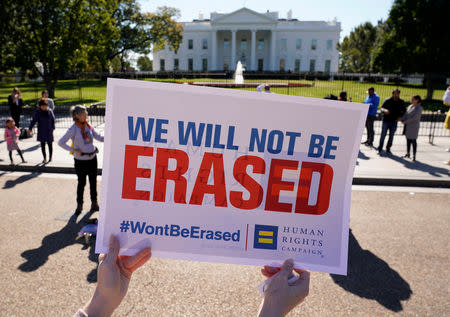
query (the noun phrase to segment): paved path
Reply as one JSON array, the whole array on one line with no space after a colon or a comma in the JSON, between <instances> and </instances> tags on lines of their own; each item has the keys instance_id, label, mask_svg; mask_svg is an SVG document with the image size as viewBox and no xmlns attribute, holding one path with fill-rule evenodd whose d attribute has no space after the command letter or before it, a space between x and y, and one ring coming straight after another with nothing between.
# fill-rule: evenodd
<instances>
[{"instance_id":1,"label":"paved path","mask_svg":"<svg viewBox=\"0 0 450 317\"><path fill-rule=\"evenodd\" d=\"M450 166L443 163L450 160L450 152L445 151L450 147L450 137L435 137L433 145L429 144L428 137L419 137L418 142L417 162L402 158L406 151L406 142L404 136L396 136L392 149L393 155L379 157L375 148L371 148L361 145L354 176L354 183L367 185L396 185L446 187L450 187ZM73 173L73 157L54 142L54 161L42 167L42 156L39 144L34 137L22 141L20 145L25 154L27 164L19 164L13 169L30 171L37 170L43 172L60 172ZM4 160L0 165L0 170L10 170L8 155L6 149L6 142L1 142L0 147L0 159ZM99 150L99 168L102 168L103 154L103 143L95 142ZM55 129L55 140L57 140L65 133L66 129ZM14 158L16 162L21 162L17 154ZM99 132L103 133L103 126L98 126ZM374 144L378 144L378 136L376 136Z\"/></svg>"},{"instance_id":2,"label":"paved path","mask_svg":"<svg viewBox=\"0 0 450 317\"><path fill-rule=\"evenodd\" d=\"M310 296L289 316L450 316L450 274L449 270L450 248L448 230L450 223L448 208L450 189L410 189L373 187L357 186L352 194L348 276L344 277L316 272L312 272ZM0 195L2 220L0 224L1 265L0 280L2 316L70 316L87 301L95 289L97 258L94 252L94 244L86 245L74 239L84 219L70 217L73 208L76 183L74 175L0 172ZM152 259L147 265L135 273L128 295L114 316L254 316L260 300L256 285L263 280L258 267L157 259Z\"/></svg>"}]
</instances>

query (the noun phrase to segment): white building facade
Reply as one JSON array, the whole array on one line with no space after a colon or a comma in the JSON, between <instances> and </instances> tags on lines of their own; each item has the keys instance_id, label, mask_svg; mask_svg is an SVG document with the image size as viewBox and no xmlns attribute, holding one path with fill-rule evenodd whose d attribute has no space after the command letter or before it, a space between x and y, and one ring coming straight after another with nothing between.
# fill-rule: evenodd
<instances>
[{"instance_id":1,"label":"white building facade","mask_svg":"<svg viewBox=\"0 0 450 317\"><path fill-rule=\"evenodd\" d=\"M220 71L235 70L236 65L239 60L247 71L286 71L337 72L339 55L336 46L339 40L341 28L340 22L335 21L300 21L292 18L292 12L288 13L287 19L280 19L277 12L258 13L247 8L243 8L228 14L211 12L211 18L182 23L184 28L183 35L183 40L177 52L170 50L167 46L162 50L153 53L153 71Z\"/></svg>"}]
</instances>

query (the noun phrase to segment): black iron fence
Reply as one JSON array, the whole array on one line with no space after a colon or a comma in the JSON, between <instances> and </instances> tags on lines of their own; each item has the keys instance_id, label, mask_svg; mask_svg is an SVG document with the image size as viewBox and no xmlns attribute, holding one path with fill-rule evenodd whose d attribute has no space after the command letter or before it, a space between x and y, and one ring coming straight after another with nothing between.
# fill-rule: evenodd
<instances>
[{"instance_id":1,"label":"black iron fence","mask_svg":"<svg viewBox=\"0 0 450 317\"><path fill-rule=\"evenodd\" d=\"M105 104L97 104L106 98L106 78L110 77L163 82L219 87L255 91L258 84L263 83L271 85L271 91L275 93L308 97L321 98L330 95L338 96L341 91L346 91L349 99L355 102L363 102L367 95L368 87L374 87L382 103L384 99L390 97L393 89L397 88L401 89L401 98L408 102L413 95L420 95L424 98L427 92L424 83L424 75L384 74L313 73L308 72L300 73L274 72L267 73L243 72L244 82L237 85L233 72L215 72L211 73L193 72L128 72L126 73L91 73L67 74L58 81L55 91L55 111L57 127L66 128L73 123L69 113L70 106L76 104L83 104L90 105L90 120L95 125L101 125L104 121ZM21 121L21 126L28 126L37 100L45 88L44 81L30 80L22 75L0 75L0 127L4 127L4 119L10 114L6 101L13 87L17 86L21 90L24 103L30 105L24 109ZM450 136L450 131L443 128L445 113L450 108L442 104L441 98L446 88L445 78L450 77L448 74L440 74L434 85L433 100L423 101L424 111L419 135L429 137L431 143L435 136ZM375 130L376 134L381 134L381 122L379 117L375 124ZM396 134L402 134L402 127L400 123Z\"/></svg>"},{"instance_id":2,"label":"black iron fence","mask_svg":"<svg viewBox=\"0 0 450 317\"><path fill-rule=\"evenodd\" d=\"M105 101L88 105L84 105L87 107L89 116L88 120L91 125L95 127L101 126L105 121ZM70 114L70 105L60 105L55 107L54 113L55 115L55 124L56 128L69 128L73 124L73 120ZM28 128L32 119L34 111L37 109L35 106L25 106L23 108L19 126L21 128ZM4 128L6 118L10 117L10 113L8 105L0 105L0 128Z\"/></svg>"}]
</instances>

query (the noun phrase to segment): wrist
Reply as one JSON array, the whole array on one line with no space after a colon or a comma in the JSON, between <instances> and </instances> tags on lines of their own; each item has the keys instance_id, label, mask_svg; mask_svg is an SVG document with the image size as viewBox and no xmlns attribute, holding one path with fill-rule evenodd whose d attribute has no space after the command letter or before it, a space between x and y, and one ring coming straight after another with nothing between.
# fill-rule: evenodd
<instances>
[{"instance_id":1,"label":"wrist","mask_svg":"<svg viewBox=\"0 0 450 317\"><path fill-rule=\"evenodd\" d=\"M286 314L280 307L280 305L265 298L262 302L260 307L260 311L259 312L258 317L272 317L285 316Z\"/></svg>"},{"instance_id":2,"label":"wrist","mask_svg":"<svg viewBox=\"0 0 450 317\"><path fill-rule=\"evenodd\" d=\"M110 301L99 294L98 295L97 289L94 294L87 304L85 306L83 309L89 317L107 317L111 316L116 307L111 307Z\"/></svg>"}]
</instances>

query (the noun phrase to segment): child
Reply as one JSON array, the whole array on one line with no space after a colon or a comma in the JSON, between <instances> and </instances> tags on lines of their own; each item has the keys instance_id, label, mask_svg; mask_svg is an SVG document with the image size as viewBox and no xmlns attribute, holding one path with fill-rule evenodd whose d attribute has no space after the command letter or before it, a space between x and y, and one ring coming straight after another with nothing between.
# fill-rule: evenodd
<instances>
[{"instance_id":1,"label":"child","mask_svg":"<svg viewBox=\"0 0 450 317\"><path fill-rule=\"evenodd\" d=\"M44 99L40 99L38 103L39 109L35 111L31 122L29 127L28 134L30 135L33 127L37 121L38 127L37 139L41 144L41 149L43 156L43 163L45 164L52 160L52 155L53 149L52 144L54 139L53 134L55 127L55 118L52 110L48 106L48 101ZM49 150L49 161L46 160L46 156L45 143L47 143Z\"/></svg>"},{"instance_id":2,"label":"child","mask_svg":"<svg viewBox=\"0 0 450 317\"><path fill-rule=\"evenodd\" d=\"M13 150L17 150L17 151L20 156L22 160L22 163L27 163L24 159L23 155L18 145L18 137L20 133L19 129L15 126L15 121L10 117L6 119L5 138L5 139L7 143L7 148L9 152L9 156L11 161L11 165L12 165L14 164L13 160L12 153Z\"/></svg>"},{"instance_id":3,"label":"child","mask_svg":"<svg viewBox=\"0 0 450 317\"><path fill-rule=\"evenodd\" d=\"M77 207L74 214L78 215L81 213L83 206L83 198L84 188L86 184L86 176L88 176L90 185L91 207L91 211L99 211L99 206L97 200L97 180L97 156L98 150L93 143L93 139L103 142L104 141L104 137L98 134L93 127L88 124L87 119L88 115L86 107L82 106L74 106L71 108L71 112L74 122L74 124L69 128L65 134L58 142L61 147L74 154L74 165L78 180L77 189ZM73 148L66 143L70 138L73 143Z\"/></svg>"}]
</instances>

